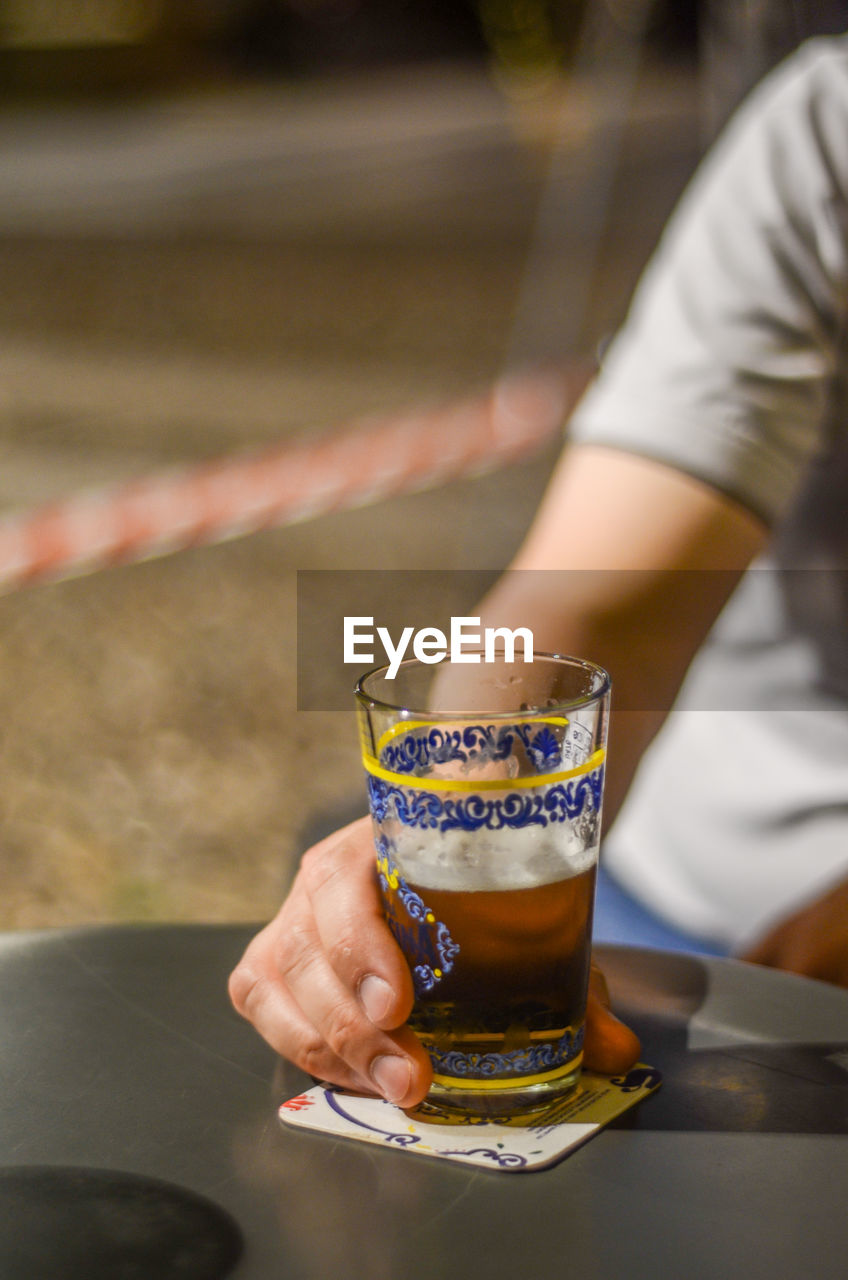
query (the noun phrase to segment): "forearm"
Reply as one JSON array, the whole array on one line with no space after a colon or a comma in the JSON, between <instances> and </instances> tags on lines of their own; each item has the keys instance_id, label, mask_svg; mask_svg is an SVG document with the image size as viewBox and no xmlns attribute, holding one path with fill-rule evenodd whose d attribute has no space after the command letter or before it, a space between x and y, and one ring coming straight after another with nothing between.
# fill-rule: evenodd
<instances>
[{"instance_id":1,"label":"forearm","mask_svg":"<svg viewBox=\"0 0 848 1280\"><path fill-rule=\"evenodd\" d=\"M662 723L693 658L744 569L764 540L765 531L756 519L710 489L666 467L610 450L580 447L564 454L537 518L515 560L480 606L484 625L528 626L538 649L575 654L596 661L610 672L613 688L613 713L605 804L607 823L615 816L645 748Z\"/></svg>"},{"instance_id":2,"label":"forearm","mask_svg":"<svg viewBox=\"0 0 848 1280\"><path fill-rule=\"evenodd\" d=\"M598 663L610 671L613 689L609 760L605 788L605 825L609 825L617 812L645 748L659 728L686 668L686 655L678 652L676 663L668 654L665 662L659 662L658 646L650 644L650 628L635 610L620 614L597 607L598 585L593 589L592 572L571 573L554 570L513 570L506 573L480 607L485 625L530 627L537 649L581 656Z\"/></svg>"}]
</instances>

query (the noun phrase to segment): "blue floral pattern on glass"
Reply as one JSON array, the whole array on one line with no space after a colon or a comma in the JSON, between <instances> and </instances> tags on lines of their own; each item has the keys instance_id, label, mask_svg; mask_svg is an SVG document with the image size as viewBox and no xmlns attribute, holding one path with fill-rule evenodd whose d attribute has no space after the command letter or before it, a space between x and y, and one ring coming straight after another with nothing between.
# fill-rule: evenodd
<instances>
[{"instance_id":1,"label":"blue floral pattern on glass","mask_svg":"<svg viewBox=\"0 0 848 1280\"><path fill-rule=\"evenodd\" d=\"M560 764L562 756L562 746L559 740L549 727L545 726L536 733L531 733L526 726L516 725L516 732L523 744L527 754L537 771L541 773L553 770Z\"/></svg>"},{"instance_id":2,"label":"blue floral pattern on glass","mask_svg":"<svg viewBox=\"0 0 848 1280\"><path fill-rule=\"evenodd\" d=\"M570 1064L582 1051L584 1034L582 1027L575 1031L567 1028L558 1042L524 1047L502 1053L464 1053L455 1049L442 1051L430 1045L428 1050L436 1075L469 1080L488 1080L500 1077L533 1076L555 1071Z\"/></svg>"},{"instance_id":3,"label":"blue floral pattern on glass","mask_svg":"<svg viewBox=\"0 0 848 1280\"><path fill-rule=\"evenodd\" d=\"M386 769L399 774L414 774L448 762L458 762L474 766L507 759L513 754L515 739L519 739L533 768L540 773L554 770L562 761L562 743L547 722L539 729L530 724L514 723L503 725L472 725L460 730L443 729L435 726L427 727L426 732L418 733L412 730L391 740L380 750L380 764Z\"/></svg>"},{"instance_id":4,"label":"blue floral pattern on glass","mask_svg":"<svg viewBox=\"0 0 848 1280\"><path fill-rule=\"evenodd\" d=\"M492 797L471 793L460 798L405 786L395 786L373 775L367 780L371 812L378 824L392 816L405 826L442 831L461 829L466 831L514 829L572 821L585 816L587 811L596 816L600 811L603 788L603 765L567 782L527 791L512 791Z\"/></svg>"},{"instance_id":5,"label":"blue floral pattern on glass","mask_svg":"<svg viewBox=\"0 0 848 1280\"><path fill-rule=\"evenodd\" d=\"M514 736L512 726L477 725L458 730L445 730L431 726L421 735L411 731L389 742L380 752L380 762L386 768L397 773L407 774L451 761L478 763L504 759L510 755Z\"/></svg>"},{"instance_id":6,"label":"blue floral pattern on glass","mask_svg":"<svg viewBox=\"0 0 848 1280\"><path fill-rule=\"evenodd\" d=\"M410 964L416 998L428 994L446 974L451 972L460 947L454 941L447 926L436 919L434 914L401 875L392 854L391 844L385 836L380 836L377 842L377 866L388 925Z\"/></svg>"}]
</instances>

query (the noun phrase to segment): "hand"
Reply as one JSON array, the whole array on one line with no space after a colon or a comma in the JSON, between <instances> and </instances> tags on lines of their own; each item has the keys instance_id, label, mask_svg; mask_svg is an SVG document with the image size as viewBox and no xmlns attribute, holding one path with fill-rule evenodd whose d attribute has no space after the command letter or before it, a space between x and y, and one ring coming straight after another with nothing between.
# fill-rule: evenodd
<instances>
[{"instance_id":1,"label":"hand","mask_svg":"<svg viewBox=\"0 0 848 1280\"><path fill-rule=\"evenodd\" d=\"M346 827L307 851L290 893L274 920L252 940L230 979L230 996L237 1011L250 1021L273 1048L309 1074L354 1090L379 1094L406 1108L424 1099L433 1075L428 1056L406 1023L414 1003L410 971L383 918L376 876L371 822L366 817ZM593 967L587 1011L585 1061L588 1068L612 1074L626 1071L638 1059L640 1047L636 1036L609 1012L609 998L602 975Z\"/></svg>"},{"instance_id":2,"label":"hand","mask_svg":"<svg viewBox=\"0 0 848 1280\"><path fill-rule=\"evenodd\" d=\"M809 977L848 987L848 878L829 891L787 918L765 935L740 958L751 962L782 969Z\"/></svg>"}]
</instances>

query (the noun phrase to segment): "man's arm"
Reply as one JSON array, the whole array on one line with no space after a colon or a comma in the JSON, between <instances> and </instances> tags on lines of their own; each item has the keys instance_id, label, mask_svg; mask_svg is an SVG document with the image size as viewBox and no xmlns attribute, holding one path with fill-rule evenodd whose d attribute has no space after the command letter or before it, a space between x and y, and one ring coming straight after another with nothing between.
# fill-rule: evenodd
<instances>
[{"instance_id":1,"label":"man's arm","mask_svg":"<svg viewBox=\"0 0 848 1280\"><path fill-rule=\"evenodd\" d=\"M578 445L565 449L533 525L513 563L480 607L485 625L526 626L533 631L536 647L590 658L610 671L613 685L613 722L605 801L606 822L614 818L644 750L662 722L691 661L740 576L767 538L767 529L754 515L708 486L661 463L605 447Z\"/></svg>"}]
</instances>

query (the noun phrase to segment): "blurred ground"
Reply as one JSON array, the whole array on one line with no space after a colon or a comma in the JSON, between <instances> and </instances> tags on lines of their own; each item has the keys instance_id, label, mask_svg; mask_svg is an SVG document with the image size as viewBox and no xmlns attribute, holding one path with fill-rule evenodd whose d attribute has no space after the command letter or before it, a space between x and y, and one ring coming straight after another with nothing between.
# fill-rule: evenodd
<instances>
[{"instance_id":1,"label":"blurred ground","mask_svg":"<svg viewBox=\"0 0 848 1280\"><path fill-rule=\"evenodd\" d=\"M571 79L532 101L504 92L478 60L422 63L285 82L241 82L97 104L8 103L0 113L0 508L11 509L156 468L334 425L359 414L457 394L484 385L517 356L591 351L622 317L634 281L698 152L696 89L689 68L655 61L618 85ZM353 715L295 712L296 568L499 568L505 564L534 508L555 452L487 477L152 562L22 591L0 599L0 853L4 862L0 928L130 919L254 920L274 911L306 837L363 803ZM554 224L536 225L553 137L561 141Z\"/></svg>"}]
</instances>

